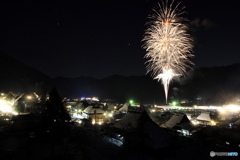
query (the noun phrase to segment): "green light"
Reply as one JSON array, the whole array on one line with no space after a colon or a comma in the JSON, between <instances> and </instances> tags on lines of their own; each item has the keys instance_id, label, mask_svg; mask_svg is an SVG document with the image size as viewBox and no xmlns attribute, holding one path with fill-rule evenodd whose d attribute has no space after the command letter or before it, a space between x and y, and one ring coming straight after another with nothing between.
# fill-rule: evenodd
<instances>
[{"instance_id":1,"label":"green light","mask_svg":"<svg viewBox=\"0 0 240 160\"><path fill-rule=\"evenodd\" d=\"M132 104L133 104L134 101L133 100L129 100L129 103Z\"/></svg>"},{"instance_id":2,"label":"green light","mask_svg":"<svg viewBox=\"0 0 240 160\"><path fill-rule=\"evenodd\" d=\"M172 102L172 103L175 107L177 103L176 102Z\"/></svg>"}]
</instances>

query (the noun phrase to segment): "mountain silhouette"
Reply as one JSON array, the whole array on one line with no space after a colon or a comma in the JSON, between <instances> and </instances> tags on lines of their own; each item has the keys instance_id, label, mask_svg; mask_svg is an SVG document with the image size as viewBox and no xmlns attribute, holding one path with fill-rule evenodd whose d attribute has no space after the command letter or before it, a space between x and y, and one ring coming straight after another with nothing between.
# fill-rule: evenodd
<instances>
[{"instance_id":1,"label":"mountain silhouette","mask_svg":"<svg viewBox=\"0 0 240 160\"><path fill-rule=\"evenodd\" d=\"M36 69L30 67L6 54L7 53L0 52L0 66L2 70L1 72L0 85L0 92L7 92L11 91L17 93L30 93L35 92L39 94L44 94L48 92L52 86L56 86L61 96L69 98L92 97L96 96L102 99L113 99L121 102L125 102L131 99L140 103L165 103L165 99L164 90L162 84L148 75L138 76L129 76L113 75L102 79L98 79L91 77L80 76L76 78L67 78L63 77L51 78ZM227 66L207 67L197 68L189 72L186 77L181 78L180 81L173 80L169 87L168 101L178 100L179 102L184 99L196 104L197 103L202 105L215 104L217 105L232 101L238 101L237 97L239 97L240 85L240 63Z\"/></svg>"},{"instance_id":2,"label":"mountain silhouette","mask_svg":"<svg viewBox=\"0 0 240 160\"><path fill-rule=\"evenodd\" d=\"M38 92L38 94L42 94L46 93L49 89L53 85L51 81L53 81L48 76L41 72L36 69L32 68L17 60L5 53L0 51L0 68L2 69L1 73L0 84L0 92L6 92L25 93L29 93Z\"/></svg>"}]
</instances>

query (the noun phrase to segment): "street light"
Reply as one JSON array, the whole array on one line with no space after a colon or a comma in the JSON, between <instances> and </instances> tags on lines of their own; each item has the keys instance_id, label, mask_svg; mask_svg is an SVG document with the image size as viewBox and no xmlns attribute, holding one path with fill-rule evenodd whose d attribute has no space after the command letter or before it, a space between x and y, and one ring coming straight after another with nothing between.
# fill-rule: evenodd
<instances>
[{"instance_id":1,"label":"street light","mask_svg":"<svg viewBox=\"0 0 240 160\"><path fill-rule=\"evenodd\" d=\"M133 100L129 100L129 103L132 104L133 104L134 101Z\"/></svg>"},{"instance_id":2,"label":"street light","mask_svg":"<svg viewBox=\"0 0 240 160\"><path fill-rule=\"evenodd\" d=\"M28 100L32 99L32 96L28 96L26 97Z\"/></svg>"},{"instance_id":3,"label":"street light","mask_svg":"<svg viewBox=\"0 0 240 160\"><path fill-rule=\"evenodd\" d=\"M175 107L177 103L177 102L173 101L172 103Z\"/></svg>"}]
</instances>

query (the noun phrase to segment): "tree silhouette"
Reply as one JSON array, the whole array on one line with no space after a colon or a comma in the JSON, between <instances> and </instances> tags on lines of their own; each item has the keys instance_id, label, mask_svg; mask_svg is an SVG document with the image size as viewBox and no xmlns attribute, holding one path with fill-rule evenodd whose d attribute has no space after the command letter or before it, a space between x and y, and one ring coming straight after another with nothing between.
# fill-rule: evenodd
<instances>
[{"instance_id":1,"label":"tree silhouette","mask_svg":"<svg viewBox=\"0 0 240 160\"><path fill-rule=\"evenodd\" d=\"M66 120L70 120L71 118L64 106L64 105L56 87L55 87L48 93L48 97L49 97L46 101L45 106L46 104L46 115L48 122L53 122L54 120L60 122L64 122Z\"/></svg>"}]
</instances>

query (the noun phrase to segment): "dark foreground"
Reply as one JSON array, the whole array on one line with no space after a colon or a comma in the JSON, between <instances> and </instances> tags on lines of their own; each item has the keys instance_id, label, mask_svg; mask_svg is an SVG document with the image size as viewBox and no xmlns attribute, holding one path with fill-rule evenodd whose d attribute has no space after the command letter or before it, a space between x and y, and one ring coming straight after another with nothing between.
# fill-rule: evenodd
<instances>
[{"instance_id":1,"label":"dark foreground","mask_svg":"<svg viewBox=\"0 0 240 160\"><path fill-rule=\"evenodd\" d=\"M239 148L228 148L224 146L211 145L209 146L205 145L201 142L195 142L188 138L180 137L176 140L175 145L167 150L159 150L156 152L148 151L140 146L138 146L127 148L123 147L118 141L103 134L96 133L93 131L82 128L72 124L68 134L63 135L59 130L67 130L67 128L60 128L53 130L48 130L45 132L34 133L22 132L1 133L0 142L0 155L2 160L47 160L53 159L64 160L113 160L152 160L159 159L170 160L175 159L179 160L184 159L200 159L239 159L239 156L235 157L210 157L210 151L219 152L240 152Z\"/></svg>"}]
</instances>

